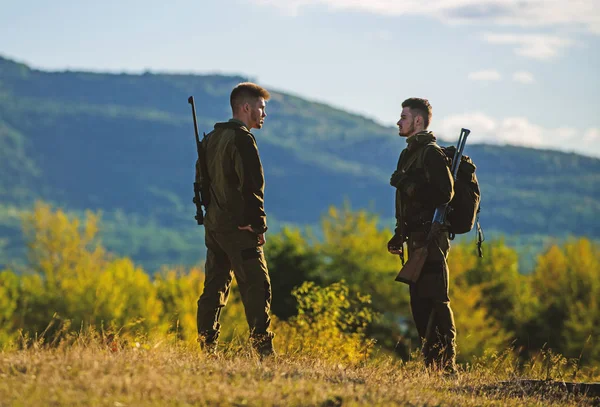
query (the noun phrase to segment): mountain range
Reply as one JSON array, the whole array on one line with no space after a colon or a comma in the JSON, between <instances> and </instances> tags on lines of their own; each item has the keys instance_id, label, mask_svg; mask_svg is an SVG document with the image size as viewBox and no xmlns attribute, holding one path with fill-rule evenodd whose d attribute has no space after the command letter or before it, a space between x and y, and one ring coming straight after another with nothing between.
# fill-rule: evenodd
<instances>
[{"instance_id":1,"label":"mountain range","mask_svg":"<svg viewBox=\"0 0 600 407\"><path fill-rule=\"evenodd\" d=\"M42 71L0 56L0 231L0 264L9 264L24 255L17 214L32 207L34 201L43 200L77 215L88 209L102 212L102 238L108 249L131 257L154 270L160 264L194 264L203 256L202 231L195 224L192 186L196 151L188 96L194 95L200 130L210 132L215 122L230 118L229 93L236 84L249 79L240 76L151 73L121 74L64 71L58 72ZM405 142L397 134L397 128L383 126L370 119L277 90L271 90L264 129L255 132L265 172L266 184L266 206L270 226L276 229L283 224L308 225L317 223L329 206L350 203L353 208L365 208L381 216L383 226L393 227L393 190L388 181ZM482 192L481 222L490 233L519 237L520 241L545 237L562 239L570 235L600 238L600 159L570 153L513 146L477 144L474 132L464 152L475 161ZM442 145L454 144L458 135L438 134Z\"/></svg>"}]
</instances>

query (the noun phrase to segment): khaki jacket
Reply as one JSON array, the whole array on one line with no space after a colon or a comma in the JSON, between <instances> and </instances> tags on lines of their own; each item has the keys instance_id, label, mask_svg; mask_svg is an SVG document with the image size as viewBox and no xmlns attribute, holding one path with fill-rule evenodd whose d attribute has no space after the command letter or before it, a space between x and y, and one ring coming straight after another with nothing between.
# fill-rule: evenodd
<instances>
[{"instance_id":1,"label":"khaki jacket","mask_svg":"<svg viewBox=\"0 0 600 407\"><path fill-rule=\"evenodd\" d=\"M263 233L267 230L266 215L264 208L264 174L255 138L241 121L232 118L229 122L216 123L213 131L206 136L202 142L202 146L205 152L207 174L203 174L200 165L196 162L196 182L204 183L208 177L210 188L210 198L205 217L204 223L205 229L224 232L237 230L238 226L251 225L256 233Z\"/></svg>"},{"instance_id":2,"label":"khaki jacket","mask_svg":"<svg viewBox=\"0 0 600 407\"><path fill-rule=\"evenodd\" d=\"M403 233L406 237L410 232L421 230L423 224L432 221L435 208L450 201L454 194L454 182L446 157L440 148L427 148L431 146L437 147L435 136L430 132L425 131L410 137L407 141L407 147L401 153L396 170L392 176L390 183L396 188L396 233Z\"/></svg>"}]
</instances>

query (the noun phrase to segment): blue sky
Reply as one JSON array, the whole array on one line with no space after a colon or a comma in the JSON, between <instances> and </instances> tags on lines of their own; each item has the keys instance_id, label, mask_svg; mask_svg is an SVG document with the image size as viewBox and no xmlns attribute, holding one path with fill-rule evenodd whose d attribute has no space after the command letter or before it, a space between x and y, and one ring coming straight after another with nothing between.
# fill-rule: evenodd
<instances>
[{"instance_id":1,"label":"blue sky","mask_svg":"<svg viewBox=\"0 0 600 407\"><path fill-rule=\"evenodd\" d=\"M565 150L600 157L600 0L392 0L232 0L210 1L174 0L169 3L155 0L105 1L38 0L20 1L0 0L0 55L26 63L35 68L49 70L69 69L118 72L167 72L243 74L271 89L291 93L365 115L385 125L393 125L399 117L401 101L412 96L427 97L432 103L434 115L431 129L446 137L455 138L461 126L472 128L471 142L506 143Z\"/></svg>"}]
</instances>

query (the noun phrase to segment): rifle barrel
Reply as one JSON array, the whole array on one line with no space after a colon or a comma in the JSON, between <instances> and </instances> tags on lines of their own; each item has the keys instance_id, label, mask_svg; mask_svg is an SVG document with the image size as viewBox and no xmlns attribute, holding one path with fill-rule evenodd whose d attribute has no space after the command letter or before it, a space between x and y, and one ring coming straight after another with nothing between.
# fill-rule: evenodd
<instances>
[{"instance_id":1,"label":"rifle barrel","mask_svg":"<svg viewBox=\"0 0 600 407\"><path fill-rule=\"evenodd\" d=\"M191 104L193 119L194 129L197 146L198 154L200 158L200 145L199 132L197 122L196 111L195 106L194 99L193 95L188 98L188 103Z\"/></svg>"}]
</instances>

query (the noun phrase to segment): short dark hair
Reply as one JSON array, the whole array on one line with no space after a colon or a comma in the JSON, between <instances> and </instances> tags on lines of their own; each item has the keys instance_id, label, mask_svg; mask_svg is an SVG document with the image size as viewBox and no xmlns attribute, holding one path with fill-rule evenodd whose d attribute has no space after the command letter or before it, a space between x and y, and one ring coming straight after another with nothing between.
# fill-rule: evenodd
<instances>
[{"instance_id":1,"label":"short dark hair","mask_svg":"<svg viewBox=\"0 0 600 407\"><path fill-rule=\"evenodd\" d=\"M267 90L256 84L251 82L244 82L237 85L232 91L230 97L230 104L233 111L235 111L237 106L241 105L247 102L251 99L257 99L261 97L265 99L265 100L269 100L270 94Z\"/></svg>"},{"instance_id":2,"label":"short dark hair","mask_svg":"<svg viewBox=\"0 0 600 407\"><path fill-rule=\"evenodd\" d=\"M408 107L414 115L420 115L424 120L424 126L427 130L432 117L432 107L428 100L423 98L410 98L405 100L402 104L402 108Z\"/></svg>"}]
</instances>

